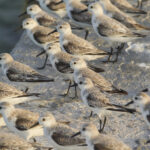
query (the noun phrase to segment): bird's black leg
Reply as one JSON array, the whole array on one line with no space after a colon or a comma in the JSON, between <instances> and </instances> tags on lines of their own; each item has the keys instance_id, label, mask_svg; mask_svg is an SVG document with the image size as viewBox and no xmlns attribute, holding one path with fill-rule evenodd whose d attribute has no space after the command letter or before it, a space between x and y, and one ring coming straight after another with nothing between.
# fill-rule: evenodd
<instances>
[{"instance_id":1,"label":"bird's black leg","mask_svg":"<svg viewBox=\"0 0 150 150\"><path fill-rule=\"evenodd\" d=\"M93 115L93 111L91 111L89 116L84 117L84 119L90 119Z\"/></svg>"},{"instance_id":2,"label":"bird's black leg","mask_svg":"<svg viewBox=\"0 0 150 150\"><path fill-rule=\"evenodd\" d=\"M75 91L75 96L71 98L73 99L78 98L77 89L78 84L74 82L74 84L70 87L73 87L74 85Z\"/></svg>"},{"instance_id":3,"label":"bird's black leg","mask_svg":"<svg viewBox=\"0 0 150 150\"><path fill-rule=\"evenodd\" d=\"M89 30L85 30L85 40L86 40L89 34Z\"/></svg>"},{"instance_id":4,"label":"bird's black leg","mask_svg":"<svg viewBox=\"0 0 150 150\"><path fill-rule=\"evenodd\" d=\"M46 58L43 66L41 67L36 68L40 70L44 69L47 63L48 57L47 53L46 56Z\"/></svg>"},{"instance_id":5,"label":"bird's black leg","mask_svg":"<svg viewBox=\"0 0 150 150\"><path fill-rule=\"evenodd\" d=\"M103 131L106 124L106 122L107 118L105 116L103 125L102 127L102 122L100 118L100 127L99 132L102 132Z\"/></svg>"},{"instance_id":6,"label":"bird's black leg","mask_svg":"<svg viewBox=\"0 0 150 150\"><path fill-rule=\"evenodd\" d=\"M71 80L69 80L69 85L66 93L64 94L59 95L65 97L68 95L68 94L71 87Z\"/></svg>"}]
</instances>

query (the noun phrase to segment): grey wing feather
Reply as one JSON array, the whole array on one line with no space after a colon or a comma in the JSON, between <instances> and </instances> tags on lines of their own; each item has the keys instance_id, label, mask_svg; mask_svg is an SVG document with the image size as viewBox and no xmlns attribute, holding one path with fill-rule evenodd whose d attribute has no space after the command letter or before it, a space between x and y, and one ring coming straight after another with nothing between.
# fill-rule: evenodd
<instances>
[{"instance_id":1,"label":"grey wing feather","mask_svg":"<svg viewBox=\"0 0 150 150\"><path fill-rule=\"evenodd\" d=\"M48 4L47 7L52 10L55 11L62 9L65 9L65 3L63 3L57 4L56 2L52 2Z\"/></svg>"},{"instance_id":2,"label":"grey wing feather","mask_svg":"<svg viewBox=\"0 0 150 150\"><path fill-rule=\"evenodd\" d=\"M128 28L125 27L125 26L118 22L113 19L106 17L107 18L103 18L103 23L100 24L97 28L97 29L100 35L101 34L102 36L106 36L110 37L109 36L111 37L119 35L119 36L124 37L133 36L132 32L129 31ZM110 23L111 21L111 25Z\"/></svg>"},{"instance_id":3,"label":"grey wing feather","mask_svg":"<svg viewBox=\"0 0 150 150\"><path fill-rule=\"evenodd\" d=\"M22 64L18 62L14 62L14 64L12 64L9 68L6 73L7 76L10 81L23 82L40 82L48 80L50 80L49 78L42 75L41 75L33 69L28 66L24 64Z\"/></svg>"},{"instance_id":4,"label":"grey wing feather","mask_svg":"<svg viewBox=\"0 0 150 150\"><path fill-rule=\"evenodd\" d=\"M56 23L54 19L52 18L48 18L41 16L43 17L38 18L37 20L40 24L41 25L47 26L56 25Z\"/></svg>"},{"instance_id":5,"label":"grey wing feather","mask_svg":"<svg viewBox=\"0 0 150 150\"><path fill-rule=\"evenodd\" d=\"M79 4L76 3L76 8L75 6L71 12L72 18L76 21L77 21L89 24L90 26L91 22L91 18L92 14L90 12L86 12L80 13L81 11L87 9L87 6L81 3Z\"/></svg>"},{"instance_id":6,"label":"grey wing feather","mask_svg":"<svg viewBox=\"0 0 150 150\"><path fill-rule=\"evenodd\" d=\"M52 136L53 139L57 144L65 146L74 145L78 145L86 143L84 142L86 141L77 137L71 138L71 136L65 135L60 133L54 132Z\"/></svg>"},{"instance_id":7,"label":"grey wing feather","mask_svg":"<svg viewBox=\"0 0 150 150\"><path fill-rule=\"evenodd\" d=\"M57 62L59 63L55 63L57 70L62 73L73 73L73 68L72 70L69 63L61 62Z\"/></svg>"},{"instance_id":8,"label":"grey wing feather","mask_svg":"<svg viewBox=\"0 0 150 150\"><path fill-rule=\"evenodd\" d=\"M55 34L47 35L51 32L46 31L48 32L45 34L41 32L36 32L34 33L34 37L36 40L37 41L42 44L47 43L45 42L49 42L49 43L54 41L58 41L59 36L58 33L53 33Z\"/></svg>"},{"instance_id":9,"label":"grey wing feather","mask_svg":"<svg viewBox=\"0 0 150 150\"><path fill-rule=\"evenodd\" d=\"M70 39L74 39L72 40L67 39L68 41L69 42L64 45L63 46L67 53L71 54L80 55L84 55L82 54L87 55L93 55L93 54L97 55L95 54L106 53L102 50L97 49L95 46L94 46L88 42L84 40L81 38L77 37L74 35L72 35Z\"/></svg>"},{"instance_id":10,"label":"grey wing feather","mask_svg":"<svg viewBox=\"0 0 150 150\"><path fill-rule=\"evenodd\" d=\"M16 119L17 117L15 124L17 129L22 130L27 130L36 126L39 125L38 119L39 117L39 115L30 111L26 110L18 109L14 112L14 115L12 112L12 116L15 115Z\"/></svg>"},{"instance_id":11,"label":"grey wing feather","mask_svg":"<svg viewBox=\"0 0 150 150\"><path fill-rule=\"evenodd\" d=\"M88 94L87 99L89 106L94 107L103 107L107 106L108 102L109 104L109 99L103 94L98 90L97 89L93 89L93 91L92 91Z\"/></svg>"},{"instance_id":12,"label":"grey wing feather","mask_svg":"<svg viewBox=\"0 0 150 150\"><path fill-rule=\"evenodd\" d=\"M38 125L39 125L39 123L37 120L36 122L31 120L29 120L25 118L20 118L16 120L16 128L23 131L26 130L30 129Z\"/></svg>"},{"instance_id":13,"label":"grey wing feather","mask_svg":"<svg viewBox=\"0 0 150 150\"><path fill-rule=\"evenodd\" d=\"M95 144L94 146L94 150L112 150L109 148L104 147L102 144Z\"/></svg>"}]
</instances>

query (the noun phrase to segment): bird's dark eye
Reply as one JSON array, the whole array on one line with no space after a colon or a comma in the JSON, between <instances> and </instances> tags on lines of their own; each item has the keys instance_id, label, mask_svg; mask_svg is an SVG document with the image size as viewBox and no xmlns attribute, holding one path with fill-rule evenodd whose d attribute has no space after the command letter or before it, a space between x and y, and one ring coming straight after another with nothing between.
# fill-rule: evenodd
<instances>
[{"instance_id":1,"label":"bird's dark eye","mask_svg":"<svg viewBox=\"0 0 150 150\"><path fill-rule=\"evenodd\" d=\"M84 82L80 81L79 84L82 84Z\"/></svg>"},{"instance_id":2,"label":"bird's dark eye","mask_svg":"<svg viewBox=\"0 0 150 150\"><path fill-rule=\"evenodd\" d=\"M76 62L73 63L76 64Z\"/></svg>"},{"instance_id":3,"label":"bird's dark eye","mask_svg":"<svg viewBox=\"0 0 150 150\"><path fill-rule=\"evenodd\" d=\"M28 25L30 23L27 22L26 24Z\"/></svg>"},{"instance_id":4,"label":"bird's dark eye","mask_svg":"<svg viewBox=\"0 0 150 150\"><path fill-rule=\"evenodd\" d=\"M138 100L138 97L135 97L135 100Z\"/></svg>"},{"instance_id":5,"label":"bird's dark eye","mask_svg":"<svg viewBox=\"0 0 150 150\"><path fill-rule=\"evenodd\" d=\"M58 27L61 29L62 29L62 26Z\"/></svg>"},{"instance_id":6,"label":"bird's dark eye","mask_svg":"<svg viewBox=\"0 0 150 150\"><path fill-rule=\"evenodd\" d=\"M1 61L3 59L1 58L0 58Z\"/></svg>"},{"instance_id":7,"label":"bird's dark eye","mask_svg":"<svg viewBox=\"0 0 150 150\"><path fill-rule=\"evenodd\" d=\"M45 118L43 118L42 121L45 121Z\"/></svg>"},{"instance_id":8,"label":"bird's dark eye","mask_svg":"<svg viewBox=\"0 0 150 150\"><path fill-rule=\"evenodd\" d=\"M52 47L48 47L49 51L51 48Z\"/></svg>"},{"instance_id":9,"label":"bird's dark eye","mask_svg":"<svg viewBox=\"0 0 150 150\"><path fill-rule=\"evenodd\" d=\"M81 130L85 131L87 129L84 128Z\"/></svg>"},{"instance_id":10,"label":"bird's dark eye","mask_svg":"<svg viewBox=\"0 0 150 150\"><path fill-rule=\"evenodd\" d=\"M32 11L32 8L30 8L30 11Z\"/></svg>"},{"instance_id":11,"label":"bird's dark eye","mask_svg":"<svg viewBox=\"0 0 150 150\"><path fill-rule=\"evenodd\" d=\"M1 105L0 108L1 109L2 109Z\"/></svg>"},{"instance_id":12,"label":"bird's dark eye","mask_svg":"<svg viewBox=\"0 0 150 150\"><path fill-rule=\"evenodd\" d=\"M89 7L92 9L93 9L93 6Z\"/></svg>"}]
</instances>

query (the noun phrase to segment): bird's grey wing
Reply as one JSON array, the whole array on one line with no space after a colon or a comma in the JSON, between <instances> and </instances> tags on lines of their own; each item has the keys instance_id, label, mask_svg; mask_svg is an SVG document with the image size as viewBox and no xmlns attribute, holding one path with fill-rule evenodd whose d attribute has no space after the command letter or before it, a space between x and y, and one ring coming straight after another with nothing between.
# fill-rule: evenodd
<instances>
[{"instance_id":1,"label":"bird's grey wing","mask_svg":"<svg viewBox=\"0 0 150 150\"><path fill-rule=\"evenodd\" d=\"M48 80L46 81L50 80L48 77L41 75L33 70L33 72L28 72L28 71L26 72L22 71L24 72L18 71L14 68L11 68L11 67L7 70L6 74L8 78L10 81L21 82L40 82L44 81Z\"/></svg>"},{"instance_id":2,"label":"bird's grey wing","mask_svg":"<svg viewBox=\"0 0 150 150\"><path fill-rule=\"evenodd\" d=\"M65 3L63 2L64 3L54 2L50 2L47 6L50 10L55 11L62 9L65 9Z\"/></svg>"},{"instance_id":3,"label":"bird's grey wing","mask_svg":"<svg viewBox=\"0 0 150 150\"><path fill-rule=\"evenodd\" d=\"M21 117L17 119L15 123L16 124L16 128L19 130L23 130L22 131L30 129L35 127L39 125L39 122L37 120L33 120L23 117Z\"/></svg>"},{"instance_id":4,"label":"bird's grey wing","mask_svg":"<svg viewBox=\"0 0 150 150\"><path fill-rule=\"evenodd\" d=\"M76 8L75 6L71 12L72 18L76 21L85 23L91 25L91 18L92 14L88 11L86 12L80 13L81 11L87 9L87 6L81 3L80 4L76 4Z\"/></svg>"},{"instance_id":5,"label":"bird's grey wing","mask_svg":"<svg viewBox=\"0 0 150 150\"><path fill-rule=\"evenodd\" d=\"M87 98L88 104L89 106L94 107L103 107L107 106L107 103L109 103L109 99L107 98L106 97L106 96L99 91L99 92L98 94L98 90L96 94L96 92L92 93L92 92L88 94Z\"/></svg>"},{"instance_id":6,"label":"bird's grey wing","mask_svg":"<svg viewBox=\"0 0 150 150\"><path fill-rule=\"evenodd\" d=\"M108 18L105 18L104 22L99 24L99 27L98 25L97 29L100 35L108 37L118 36L123 37L127 37L132 35L132 31L131 33L130 30L129 30L122 24L118 22L113 19L106 17Z\"/></svg>"},{"instance_id":7,"label":"bird's grey wing","mask_svg":"<svg viewBox=\"0 0 150 150\"><path fill-rule=\"evenodd\" d=\"M85 142L86 141L77 137L72 138L71 136L65 135L58 132L54 132L52 135L53 140L58 144L63 146L76 145L84 144Z\"/></svg>"},{"instance_id":8,"label":"bird's grey wing","mask_svg":"<svg viewBox=\"0 0 150 150\"><path fill-rule=\"evenodd\" d=\"M37 41L42 44L47 43L45 42L49 42L49 43L54 41L58 41L59 35L57 32L50 35L47 35L52 31L48 30L47 29L46 33L42 31L38 31L33 34L34 37L36 41Z\"/></svg>"},{"instance_id":9,"label":"bird's grey wing","mask_svg":"<svg viewBox=\"0 0 150 150\"><path fill-rule=\"evenodd\" d=\"M76 37L71 38L74 40L67 40L69 41L65 44L63 46L66 52L70 54L79 55L84 55L82 54L87 55L101 55L101 54L106 52L99 50L90 44L86 43L86 41L83 41L82 43L82 39L79 38L78 40Z\"/></svg>"},{"instance_id":10,"label":"bird's grey wing","mask_svg":"<svg viewBox=\"0 0 150 150\"><path fill-rule=\"evenodd\" d=\"M112 149L108 148L105 147L101 144L94 144L94 150L110 150Z\"/></svg>"},{"instance_id":11,"label":"bird's grey wing","mask_svg":"<svg viewBox=\"0 0 150 150\"><path fill-rule=\"evenodd\" d=\"M73 73L73 69L71 69L70 64L62 61L58 61L60 62L56 62L55 65L58 71L62 73Z\"/></svg>"},{"instance_id":12,"label":"bird's grey wing","mask_svg":"<svg viewBox=\"0 0 150 150\"><path fill-rule=\"evenodd\" d=\"M0 82L0 96L1 98L9 96L12 96L25 94L25 93L19 90L12 86L5 83Z\"/></svg>"},{"instance_id":13,"label":"bird's grey wing","mask_svg":"<svg viewBox=\"0 0 150 150\"><path fill-rule=\"evenodd\" d=\"M40 24L41 25L49 26L54 23L55 23L54 19L52 18L41 17L37 19L37 20Z\"/></svg>"}]
</instances>

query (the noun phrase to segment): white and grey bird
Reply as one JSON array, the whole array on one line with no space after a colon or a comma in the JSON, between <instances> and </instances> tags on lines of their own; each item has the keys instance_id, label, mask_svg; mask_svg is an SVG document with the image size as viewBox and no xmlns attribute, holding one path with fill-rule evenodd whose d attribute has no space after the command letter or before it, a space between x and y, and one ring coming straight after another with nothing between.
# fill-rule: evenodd
<instances>
[{"instance_id":1,"label":"white and grey bird","mask_svg":"<svg viewBox=\"0 0 150 150\"><path fill-rule=\"evenodd\" d=\"M22 24L22 28L26 30L28 36L34 43L35 44L40 47L44 48L45 45L49 43L53 43L57 41L58 41L59 37L59 33L55 33L50 35L48 34L51 33L53 30L53 28L45 27L38 24L35 20L31 18L28 18L24 20Z\"/></svg>"},{"instance_id":2,"label":"white and grey bird","mask_svg":"<svg viewBox=\"0 0 150 150\"><path fill-rule=\"evenodd\" d=\"M60 44L58 43L54 43L56 44L48 44L45 48L46 52L48 55L50 62L51 63L53 68L55 69L57 73L63 77L65 81L69 81L69 84L68 89L66 94L64 94L65 97L68 93L70 89L70 86L74 83L73 74L73 70L70 66L70 63L73 58L77 58L76 57L72 55L62 51L60 47ZM88 62L88 67L89 67L93 70L97 72L104 72L104 70L100 68L94 66L89 63ZM44 68L46 63L46 60L43 67L40 68Z\"/></svg>"},{"instance_id":3,"label":"white and grey bird","mask_svg":"<svg viewBox=\"0 0 150 150\"><path fill-rule=\"evenodd\" d=\"M105 40L109 42L119 42L124 43L135 40L145 37L146 36L138 33L133 32L128 28L127 27L116 20L111 18L108 16L104 14L104 11L102 7L99 3L100 2L96 2L96 3L91 4L88 6L88 10L92 12L92 23L95 33L97 33L98 36ZM85 11L87 11L86 9Z\"/></svg>"},{"instance_id":4,"label":"white and grey bird","mask_svg":"<svg viewBox=\"0 0 150 150\"><path fill-rule=\"evenodd\" d=\"M66 22L64 22L57 26L57 30L60 34L59 40L60 44L62 50L72 55L80 57L87 60L94 60L102 58L109 57L107 56L111 54L102 50L97 48L92 44L86 40L78 36L73 33L72 32L70 24ZM55 33L57 31L55 30L51 33Z\"/></svg>"},{"instance_id":5,"label":"white and grey bird","mask_svg":"<svg viewBox=\"0 0 150 150\"><path fill-rule=\"evenodd\" d=\"M47 77L43 75L42 75L35 70L29 66L14 60L12 56L10 54L6 53L1 53L0 56L0 62L3 74L11 81L18 82L53 82L54 80L54 79Z\"/></svg>"},{"instance_id":6,"label":"white and grey bird","mask_svg":"<svg viewBox=\"0 0 150 150\"><path fill-rule=\"evenodd\" d=\"M30 15L31 18L35 20L39 23L39 25L43 26L48 27L54 28L57 24L57 19L55 18L51 15L46 12L40 8L37 4L33 4L33 5L28 6L26 11L20 15L20 17L26 14Z\"/></svg>"},{"instance_id":7,"label":"white and grey bird","mask_svg":"<svg viewBox=\"0 0 150 150\"><path fill-rule=\"evenodd\" d=\"M76 133L76 134L72 136L73 138L79 135L82 135L85 139L86 137L86 142L88 146L88 149L91 150L132 150L131 148L120 140L116 138L111 135L108 135L100 133L99 132L97 128L94 124L90 123L91 124L84 124L82 127L81 131Z\"/></svg>"},{"instance_id":8,"label":"white and grey bird","mask_svg":"<svg viewBox=\"0 0 150 150\"><path fill-rule=\"evenodd\" d=\"M29 93L22 91L18 89L13 86L10 85L3 82L0 82L0 103L3 102L8 102L14 105L20 103L26 102L27 101L39 99L40 94L38 93Z\"/></svg>"},{"instance_id":9,"label":"white and grey bird","mask_svg":"<svg viewBox=\"0 0 150 150\"><path fill-rule=\"evenodd\" d=\"M127 14L123 12L114 5L112 4L110 0L99 0L99 1L101 5L104 9L104 14L118 21L123 24L127 27L135 30L150 30L150 27L147 27L140 24L131 16L130 16Z\"/></svg>"},{"instance_id":10,"label":"white and grey bird","mask_svg":"<svg viewBox=\"0 0 150 150\"><path fill-rule=\"evenodd\" d=\"M119 89L116 87L111 83L107 80L101 75L97 73L89 68L88 67L86 63L83 59L76 58L72 60L70 64L71 67L74 71L74 79L76 83L78 82L78 78L81 77L85 77L91 79L94 84L94 85L99 87L101 92L102 92L113 93L111 94L116 93L125 95L129 94L127 92L121 89Z\"/></svg>"},{"instance_id":11,"label":"white and grey bird","mask_svg":"<svg viewBox=\"0 0 150 150\"><path fill-rule=\"evenodd\" d=\"M110 0L112 3L113 4L116 6L121 10L127 13L132 14L147 14L147 12L144 12L146 11L140 9L136 7L135 7L126 0Z\"/></svg>"},{"instance_id":12,"label":"white and grey bird","mask_svg":"<svg viewBox=\"0 0 150 150\"><path fill-rule=\"evenodd\" d=\"M150 97L147 93L143 92L138 93L133 99L133 101L140 109L140 111L145 121L150 128Z\"/></svg>"},{"instance_id":13,"label":"white and grey bird","mask_svg":"<svg viewBox=\"0 0 150 150\"><path fill-rule=\"evenodd\" d=\"M89 33L89 29L92 29L91 20L91 15L93 15L89 12L87 12L79 13L83 10L88 8L85 4L80 1L82 0L62 0L64 1L66 5L66 9L68 17L76 24L80 26L81 27L85 28L86 33L85 38L86 39Z\"/></svg>"},{"instance_id":14,"label":"white and grey bird","mask_svg":"<svg viewBox=\"0 0 150 150\"><path fill-rule=\"evenodd\" d=\"M48 113L44 114L42 114L39 119L39 123L43 126L44 132L44 134L47 138L49 142L54 148L54 149L61 150L87 150L87 147L85 143L85 139L84 139L80 137L75 138L71 138L71 136L77 132L77 130L68 126L64 121L64 123L57 121L56 120L52 114Z\"/></svg>"},{"instance_id":15,"label":"white and grey bird","mask_svg":"<svg viewBox=\"0 0 150 150\"><path fill-rule=\"evenodd\" d=\"M31 140L35 139L35 137L39 136L43 136L43 129L41 125L39 125L38 119L39 117L38 113L35 113L28 110L17 108L16 108L12 105L6 102L2 102L4 103L0 103L0 113L1 113L6 124L8 128L11 132L13 132L26 140L30 141Z\"/></svg>"},{"instance_id":16,"label":"white and grey bird","mask_svg":"<svg viewBox=\"0 0 150 150\"><path fill-rule=\"evenodd\" d=\"M62 18L66 17L66 13L67 15L66 10L65 3L62 2L62 0L35 0L38 1L39 4L41 8L47 12L48 13L54 16L55 17Z\"/></svg>"},{"instance_id":17,"label":"white and grey bird","mask_svg":"<svg viewBox=\"0 0 150 150\"><path fill-rule=\"evenodd\" d=\"M37 148L34 148L31 144L26 142L25 140L21 138L16 135L9 132L7 132L1 131L0 134L0 149L3 150L34 150Z\"/></svg>"},{"instance_id":18,"label":"white and grey bird","mask_svg":"<svg viewBox=\"0 0 150 150\"><path fill-rule=\"evenodd\" d=\"M136 110L127 108L118 104L114 104L110 102L109 98L103 93L102 93L98 87L94 86L94 85L91 79L82 77L81 76L78 80L78 83L77 83L81 90L81 97L84 104L89 108L90 108L91 112L92 112L90 116L91 117L93 113L98 115L101 121L105 116L106 119L107 114L109 115L112 111L125 112L132 113L136 112Z\"/></svg>"}]
</instances>

